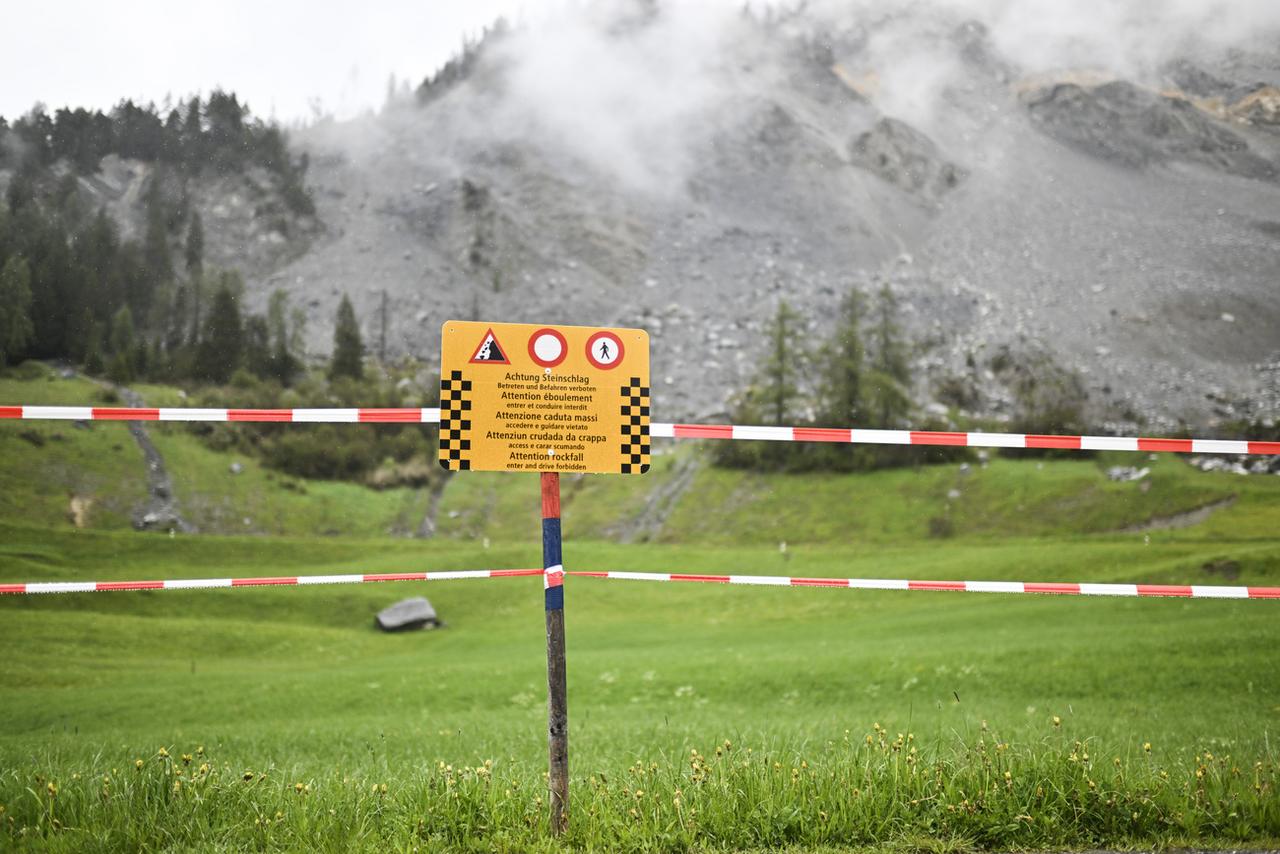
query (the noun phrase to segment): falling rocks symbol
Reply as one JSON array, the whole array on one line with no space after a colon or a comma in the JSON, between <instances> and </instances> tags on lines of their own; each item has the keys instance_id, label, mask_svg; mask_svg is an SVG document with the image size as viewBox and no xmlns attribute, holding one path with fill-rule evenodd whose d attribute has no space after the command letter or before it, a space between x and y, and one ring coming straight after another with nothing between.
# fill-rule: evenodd
<instances>
[{"instance_id":1,"label":"falling rocks symbol","mask_svg":"<svg viewBox=\"0 0 1280 854\"><path fill-rule=\"evenodd\" d=\"M511 364L491 328L482 340L469 362L474 363L505 364Z\"/></svg>"}]
</instances>

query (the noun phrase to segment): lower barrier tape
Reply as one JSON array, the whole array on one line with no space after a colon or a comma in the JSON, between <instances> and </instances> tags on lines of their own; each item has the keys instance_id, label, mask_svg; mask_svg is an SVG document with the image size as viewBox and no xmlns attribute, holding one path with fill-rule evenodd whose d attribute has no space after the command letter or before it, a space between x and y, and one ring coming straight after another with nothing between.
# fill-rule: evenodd
<instances>
[{"instance_id":1,"label":"lower barrier tape","mask_svg":"<svg viewBox=\"0 0 1280 854\"><path fill-rule=\"evenodd\" d=\"M684 582L755 586L818 587L876 590L1075 595L1125 597L1166 597L1236 599L1280 599L1280 587L1140 584L995 581L966 581L727 575L614 571L558 571L558 566L550 572L543 569L515 569L328 575L87 582L36 582L0 584L0 593L9 595L160 590L187 590L268 586L299 586L407 581L436 581L531 576L545 576L548 589L558 589L564 576L655 582Z\"/></svg>"},{"instance_id":2,"label":"lower barrier tape","mask_svg":"<svg viewBox=\"0 0 1280 854\"><path fill-rule=\"evenodd\" d=\"M36 594L154 590L183 590L269 586L298 586L406 581L435 581L544 575L544 569L506 569L502 570L480 570L365 574L261 577L90 582L40 582L0 584L0 594Z\"/></svg>"},{"instance_id":3,"label":"lower barrier tape","mask_svg":"<svg viewBox=\"0 0 1280 854\"><path fill-rule=\"evenodd\" d=\"M875 579L658 573L612 571L575 571L565 575L622 580L661 582L687 582L765 586L804 587L834 587L858 589L915 591L953 591L964 592L1149 597L1215 598L1222 599L1280 599L1280 587L1087 583L911 580L899 579Z\"/></svg>"}]
</instances>

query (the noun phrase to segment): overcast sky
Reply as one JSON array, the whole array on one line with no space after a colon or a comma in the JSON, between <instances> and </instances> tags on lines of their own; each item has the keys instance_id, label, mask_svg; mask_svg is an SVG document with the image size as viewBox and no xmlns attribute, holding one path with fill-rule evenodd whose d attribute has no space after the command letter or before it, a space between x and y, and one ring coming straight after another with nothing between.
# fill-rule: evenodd
<instances>
[{"instance_id":1,"label":"overcast sky","mask_svg":"<svg viewBox=\"0 0 1280 854\"><path fill-rule=\"evenodd\" d=\"M52 110L65 105L107 109L126 97L161 104L167 95L177 97L222 87L239 93L257 113L289 122L310 118L317 98L325 111L341 117L383 104L390 75L415 84L455 53L465 35L473 35L501 14L513 19L563 5L563 0L366 0L362 3L294 0L217 0L198 4L158 0L45 0L25 3L5 3L2 16L5 35L0 50L0 115L10 118L26 112L38 100Z\"/></svg>"}]
</instances>

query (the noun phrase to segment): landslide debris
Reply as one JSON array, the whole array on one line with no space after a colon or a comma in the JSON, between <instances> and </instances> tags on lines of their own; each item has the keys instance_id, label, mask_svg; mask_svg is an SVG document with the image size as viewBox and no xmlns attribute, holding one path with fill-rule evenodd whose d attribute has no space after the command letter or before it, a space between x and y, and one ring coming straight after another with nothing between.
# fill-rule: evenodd
<instances>
[{"instance_id":1,"label":"landslide debris","mask_svg":"<svg viewBox=\"0 0 1280 854\"><path fill-rule=\"evenodd\" d=\"M904 122L890 117L885 117L878 120L872 128L858 136L850 146L850 156L852 161L901 189L929 200L935 200L958 185L967 174L963 168L947 160L939 148L928 136Z\"/></svg>"},{"instance_id":2,"label":"landslide debris","mask_svg":"<svg viewBox=\"0 0 1280 854\"><path fill-rule=\"evenodd\" d=\"M1213 118L1184 98L1163 95L1124 81L1113 81L1090 89L1073 83L1061 83L1032 92L1024 98L1035 127L1054 139L1095 156L1135 169L1178 161L1200 164L1226 173L1253 179L1273 181L1278 177L1277 164L1254 151L1245 136Z\"/></svg>"}]
</instances>

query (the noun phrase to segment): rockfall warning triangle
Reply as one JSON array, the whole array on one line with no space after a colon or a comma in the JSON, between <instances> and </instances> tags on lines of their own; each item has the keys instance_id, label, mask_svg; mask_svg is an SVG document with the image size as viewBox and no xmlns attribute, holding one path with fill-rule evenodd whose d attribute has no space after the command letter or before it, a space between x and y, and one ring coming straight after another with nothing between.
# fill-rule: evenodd
<instances>
[{"instance_id":1,"label":"rockfall warning triangle","mask_svg":"<svg viewBox=\"0 0 1280 854\"><path fill-rule=\"evenodd\" d=\"M471 358L469 362L473 364L499 364L510 365L509 361L504 350L496 338L492 329L489 329Z\"/></svg>"}]
</instances>

